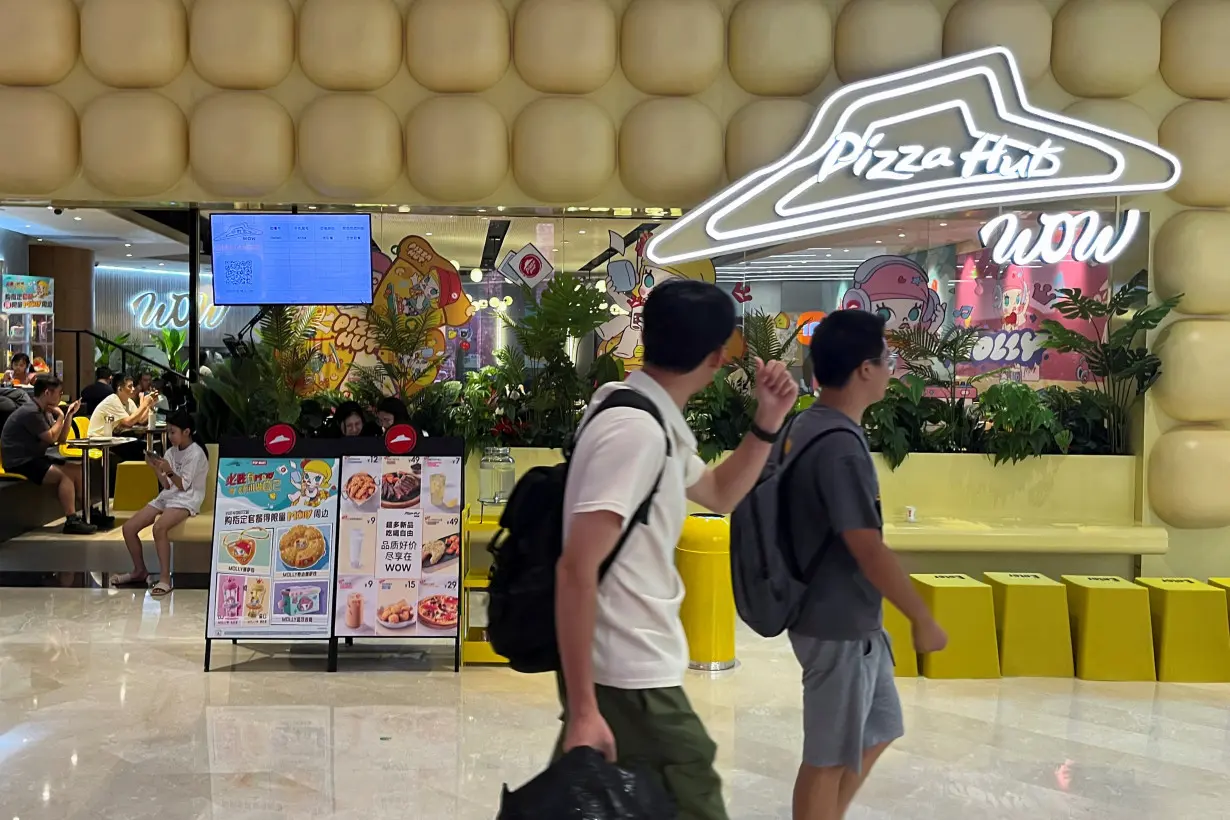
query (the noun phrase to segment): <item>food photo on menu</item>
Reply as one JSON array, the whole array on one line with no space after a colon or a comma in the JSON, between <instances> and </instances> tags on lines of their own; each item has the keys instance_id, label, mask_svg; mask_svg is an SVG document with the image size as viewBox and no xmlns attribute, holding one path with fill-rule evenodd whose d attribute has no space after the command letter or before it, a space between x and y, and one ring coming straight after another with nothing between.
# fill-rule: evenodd
<instances>
[{"instance_id":1,"label":"food photo on menu","mask_svg":"<svg viewBox=\"0 0 1230 820\"><path fill-rule=\"evenodd\" d=\"M335 635L347 637L371 637L376 635L377 609L377 595L376 582L372 577L338 577L337 603L335 622Z\"/></svg>"},{"instance_id":2,"label":"food photo on menu","mask_svg":"<svg viewBox=\"0 0 1230 820\"><path fill-rule=\"evenodd\" d=\"M375 514L381 505L380 483L382 478L381 459L373 457L347 457L344 462L343 491L343 515L360 515Z\"/></svg>"},{"instance_id":3,"label":"food photo on menu","mask_svg":"<svg viewBox=\"0 0 1230 820\"><path fill-rule=\"evenodd\" d=\"M423 459L425 466L427 489L425 510L442 513L459 513L461 505L461 458L448 458L428 457Z\"/></svg>"},{"instance_id":4,"label":"food photo on menu","mask_svg":"<svg viewBox=\"0 0 1230 820\"><path fill-rule=\"evenodd\" d=\"M297 524L287 528L278 530L279 561L278 572L314 571L326 568L329 562L328 545L331 527L303 524Z\"/></svg>"},{"instance_id":5,"label":"food photo on menu","mask_svg":"<svg viewBox=\"0 0 1230 820\"><path fill-rule=\"evenodd\" d=\"M459 621L459 608L458 585L456 580L440 581L424 579L420 586L420 596L417 607L418 637L432 637L456 634Z\"/></svg>"},{"instance_id":6,"label":"food photo on menu","mask_svg":"<svg viewBox=\"0 0 1230 820\"><path fill-rule=\"evenodd\" d=\"M416 579L386 579L377 582L376 634L386 636L409 637L414 635L418 602L418 583Z\"/></svg>"},{"instance_id":7,"label":"food photo on menu","mask_svg":"<svg viewBox=\"0 0 1230 820\"><path fill-rule=\"evenodd\" d=\"M423 517L423 536L421 565L423 573L434 573L451 569L456 573L456 563L460 557L461 534L460 529L460 517L456 515L449 516L428 514Z\"/></svg>"},{"instance_id":8,"label":"food photo on menu","mask_svg":"<svg viewBox=\"0 0 1230 820\"><path fill-rule=\"evenodd\" d=\"M413 457L389 457L384 460L381 482L381 507L385 509L404 509L417 508L420 504L422 481L422 466L421 459Z\"/></svg>"},{"instance_id":9,"label":"food photo on menu","mask_svg":"<svg viewBox=\"0 0 1230 820\"><path fill-rule=\"evenodd\" d=\"M377 536L377 520L375 516L354 517L344 515L340 523L338 570L339 576L360 575L373 576L375 572L375 551Z\"/></svg>"}]
</instances>

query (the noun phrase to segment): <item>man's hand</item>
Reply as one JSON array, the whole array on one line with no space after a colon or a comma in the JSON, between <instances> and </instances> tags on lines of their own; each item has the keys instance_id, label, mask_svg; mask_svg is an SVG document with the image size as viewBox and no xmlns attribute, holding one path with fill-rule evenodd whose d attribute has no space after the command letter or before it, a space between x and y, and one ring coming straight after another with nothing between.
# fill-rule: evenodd
<instances>
[{"instance_id":1,"label":"man's hand","mask_svg":"<svg viewBox=\"0 0 1230 820\"><path fill-rule=\"evenodd\" d=\"M141 410L148 409L153 407L157 400L157 395L153 393L148 393L141 398L140 405Z\"/></svg>"},{"instance_id":2,"label":"man's hand","mask_svg":"<svg viewBox=\"0 0 1230 820\"><path fill-rule=\"evenodd\" d=\"M75 417L81 405L81 400L79 399L69 405L65 413L69 418Z\"/></svg>"},{"instance_id":3,"label":"man's hand","mask_svg":"<svg viewBox=\"0 0 1230 820\"><path fill-rule=\"evenodd\" d=\"M756 357L756 382L754 395L758 403L755 424L769 432L775 432L780 429L786 416L794 406L798 396L798 388L784 363L780 361L764 362Z\"/></svg>"},{"instance_id":4,"label":"man's hand","mask_svg":"<svg viewBox=\"0 0 1230 820\"><path fill-rule=\"evenodd\" d=\"M562 749L565 753L576 747L591 747L602 753L608 762L616 763L617 753L614 736L608 724L599 712L595 711L576 718L568 717Z\"/></svg>"},{"instance_id":5,"label":"man's hand","mask_svg":"<svg viewBox=\"0 0 1230 820\"><path fill-rule=\"evenodd\" d=\"M920 653L929 653L941 651L947 646L948 638L946 633L932 617L925 620L912 622L912 634L915 650Z\"/></svg>"}]
</instances>

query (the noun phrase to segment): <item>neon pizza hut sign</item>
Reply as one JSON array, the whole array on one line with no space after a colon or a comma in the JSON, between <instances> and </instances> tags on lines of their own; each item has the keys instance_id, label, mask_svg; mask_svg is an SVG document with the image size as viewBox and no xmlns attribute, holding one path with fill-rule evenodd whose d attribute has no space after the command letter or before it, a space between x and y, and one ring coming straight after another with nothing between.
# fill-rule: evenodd
<instances>
[{"instance_id":1,"label":"neon pizza hut sign","mask_svg":"<svg viewBox=\"0 0 1230 820\"><path fill-rule=\"evenodd\" d=\"M798 144L782 159L744 177L653 237L645 254L660 266L755 249L916 217L970 209L1169 190L1179 180L1180 163L1173 155L1142 140L1030 106L1013 56L1004 48L991 48L841 88L824 102ZM1081 261L1108 262L1124 250L1139 223L1139 212L1128 211L1119 225L1102 225L1096 212L1045 214L1038 229L1022 228L1015 215L1005 214L987 222L979 236L997 262L1056 261L1070 255Z\"/></svg>"}]
</instances>

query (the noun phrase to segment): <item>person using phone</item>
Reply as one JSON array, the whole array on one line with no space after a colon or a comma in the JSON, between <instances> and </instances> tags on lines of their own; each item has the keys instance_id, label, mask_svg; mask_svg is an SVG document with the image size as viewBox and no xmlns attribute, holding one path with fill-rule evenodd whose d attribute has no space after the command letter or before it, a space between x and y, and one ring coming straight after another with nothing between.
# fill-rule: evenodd
<instances>
[{"instance_id":1,"label":"person using phone","mask_svg":"<svg viewBox=\"0 0 1230 820\"><path fill-rule=\"evenodd\" d=\"M133 571L111 578L112 586L146 586L150 574L145 564L140 532L152 525L161 576L150 592L156 599L169 594L173 590L170 569L170 530L188 518L197 515L204 500L208 478L209 460L205 448L193 440L193 418L185 411L176 411L167 422L169 448L164 458L146 450L146 461L154 472L162 489L159 495L124 524L122 532L133 563Z\"/></svg>"},{"instance_id":2,"label":"person using phone","mask_svg":"<svg viewBox=\"0 0 1230 820\"><path fill-rule=\"evenodd\" d=\"M50 374L35 377L33 388L33 401L24 403L11 414L0 433L0 455L5 470L22 476L36 485L54 489L65 515L64 534L87 535L95 533L97 527L86 523L76 510L82 487L82 466L48 454L48 449L66 443L72 428L72 420L81 404L77 400L63 410L59 406L63 391L62 382Z\"/></svg>"}]
</instances>

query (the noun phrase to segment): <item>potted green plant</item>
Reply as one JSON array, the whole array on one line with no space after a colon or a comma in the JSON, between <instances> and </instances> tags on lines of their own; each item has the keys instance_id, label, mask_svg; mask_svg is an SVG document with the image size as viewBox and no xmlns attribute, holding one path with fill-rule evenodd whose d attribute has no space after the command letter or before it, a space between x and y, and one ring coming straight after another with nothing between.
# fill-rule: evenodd
<instances>
[{"instance_id":1,"label":"potted green plant","mask_svg":"<svg viewBox=\"0 0 1230 820\"><path fill-rule=\"evenodd\" d=\"M1141 270L1107 299L1086 295L1078 288L1058 290L1059 299L1052 306L1069 322L1084 322L1084 331L1047 319L1040 324L1045 334L1042 346L1063 353L1075 353L1080 355L1090 376L1091 389L1102 397L1097 404L1105 414L1111 454L1126 455L1130 453L1130 421L1133 408L1156 381L1161 371L1161 359L1147 347L1146 334L1157 327L1183 298L1181 294L1150 306L1147 270Z\"/></svg>"}]
</instances>

